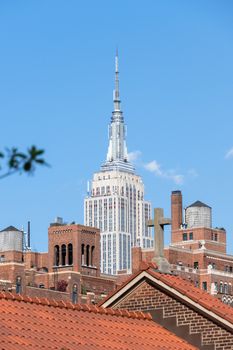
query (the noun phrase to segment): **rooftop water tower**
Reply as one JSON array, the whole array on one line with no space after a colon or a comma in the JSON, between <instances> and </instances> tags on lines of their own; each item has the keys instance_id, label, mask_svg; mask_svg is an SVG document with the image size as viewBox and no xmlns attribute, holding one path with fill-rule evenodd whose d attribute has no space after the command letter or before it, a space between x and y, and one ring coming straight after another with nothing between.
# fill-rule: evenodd
<instances>
[{"instance_id":1,"label":"rooftop water tower","mask_svg":"<svg viewBox=\"0 0 233 350\"><path fill-rule=\"evenodd\" d=\"M23 231L18 230L18 229L13 226L10 226L0 231L0 251L4 252L5 251L23 251Z\"/></svg>"},{"instance_id":2,"label":"rooftop water tower","mask_svg":"<svg viewBox=\"0 0 233 350\"><path fill-rule=\"evenodd\" d=\"M212 208L205 204L199 201L196 201L196 202L187 207L185 213L185 219L188 228L202 227L211 228L212 226Z\"/></svg>"}]
</instances>

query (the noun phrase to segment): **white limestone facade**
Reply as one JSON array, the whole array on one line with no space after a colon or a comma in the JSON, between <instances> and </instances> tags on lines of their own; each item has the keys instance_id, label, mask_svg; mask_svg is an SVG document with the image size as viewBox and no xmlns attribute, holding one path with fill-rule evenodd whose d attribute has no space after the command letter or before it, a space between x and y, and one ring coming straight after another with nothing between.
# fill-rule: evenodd
<instances>
[{"instance_id":1,"label":"white limestone facade","mask_svg":"<svg viewBox=\"0 0 233 350\"><path fill-rule=\"evenodd\" d=\"M123 270L131 273L131 246L140 246L144 248L149 248L153 246L153 240L151 236L151 229L147 227L146 223L151 217L151 204L144 200L144 186L140 176L121 171L109 171L95 173L93 179L89 197L85 201L85 223L86 225L100 228L101 234L101 269L102 273L113 274Z\"/></svg>"}]
</instances>

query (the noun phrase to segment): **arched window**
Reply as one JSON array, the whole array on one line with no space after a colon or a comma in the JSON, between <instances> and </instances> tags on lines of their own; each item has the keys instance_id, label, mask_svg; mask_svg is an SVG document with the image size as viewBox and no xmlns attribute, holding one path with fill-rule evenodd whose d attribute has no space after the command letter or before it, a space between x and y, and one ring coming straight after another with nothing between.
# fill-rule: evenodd
<instances>
[{"instance_id":1,"label":"arched window","mask_svg":"<svg viewBox=\"0 0 233 350\"><path fill-rule=\"evenodd\" d=\"M81 246L81 265L85 265L85 246L83 243Z\"/></svg>"},{"instance_id":2,"label":"arched window","mask_svg":"<svg viewBox=\"0 0 233 350\"><path fill-rule=\"evenodd\" d=\"M93 245L91 248L91 266L94 266L94 252L95 248Z\"/></svg>"},{"instance_id":3,"label":"arched window","mask_svg":"<svg viewBox=\"0 0 233 350\"><path fill-rule=\"evenodd\" d=\"M224 285L224 294L228 294L228 285L226 282Z\"/></svg>"},{"instance_id":4,"label":"arched window","mask_svg":"<svg viewBox=\"0 0 233 350\"><path fill-rule=\"evenodd\" d=\"M62 260L61 263L63 266L66 265L66 246L64 243L61 247L61 255L62 253L61 260Z\"/></svg>"},{"instance_id":5,"label":"arched window","mask_svg":"<svg viewBox=\"0 0 233 350\"><path fill-rule=\"evenodd\" d=\"M77 303L77 301L78 297L77 299L78 293L78 288L77 284L75 284L73 285L72 294L72 303L75 304Z\"/></svg>"},{"instance_id":6,"label":"arched window","mask_svg":"<svg viewBox=\"0 0 233 350\"><path fill-rule=\"evenodd\" d=\"M89 261L90 247L88 244L86 247L86 265L89 266Z\"/></svg>"},{"instance_id":7,"label":"arched window","mask_svg":"<svg viewBox=\"0 0 233 350\"><path fill-rule=\"evenodd\" d=\"M54 248L54 264L55 266L59 266L59 247L57 244Z\"/></svg>"},{"instance_id":8,"label":"arched window","mask_svg":"<svg viewBox=\"0 0 233 350\"><path fill-rule=\"evenodd\" d=\"M73 247L71 243L69 243L68 246L68 265L72 265L73 263Z\"/></svg>"},{"instance_id":9,"label":"arched window","mask_svg":"<svg viewBox=\"0 0 233 350\"><path fill-rule=\"evenodd\" d=\"M223 293L223 282L220 282L219 291L221 293Z\"/></svg>"},{"instance_id":10,"label":"arched window","mask_svg":"<svg viewBox=\"0 0 233 350\"><path fill-rule=\"evenodd\" d=\"M18 276L16 278L16 294L21 294L21 278L22 277Z\"/></svg>"}]
</instances>

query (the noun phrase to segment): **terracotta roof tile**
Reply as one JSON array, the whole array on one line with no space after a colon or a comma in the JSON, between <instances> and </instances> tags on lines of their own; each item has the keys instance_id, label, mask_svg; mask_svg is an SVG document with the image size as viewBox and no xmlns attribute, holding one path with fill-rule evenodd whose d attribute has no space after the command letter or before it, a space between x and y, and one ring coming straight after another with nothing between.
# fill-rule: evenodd
<instances>
[{"instance_id":1,"label":"terracotta roof tile","mask_svg":"<svg viewBox=\"0 0 233 350\"><path fill-rule=\"evenodd\" d=\"M65 302L61 303L53 300L23 297L7 293L0 292L0 349L14 350L34 349L59 350L63 349L72 350L131 350L173 349L176 350L191 349L197 349L155 323L150 321L151 315L140 312L129 312L125 310L116 310L100 308L96 306L74 305Z\"/></svg>"}]
</instances>

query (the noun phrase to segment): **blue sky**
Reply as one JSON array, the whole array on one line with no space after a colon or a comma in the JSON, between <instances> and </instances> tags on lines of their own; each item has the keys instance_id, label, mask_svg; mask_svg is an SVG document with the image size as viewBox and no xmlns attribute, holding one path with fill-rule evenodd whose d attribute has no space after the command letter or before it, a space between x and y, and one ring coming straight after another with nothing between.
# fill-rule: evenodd
<instances>
[{"instance_id":1,"label":"blue sky","mask_svg":"<svg viewBox=\"0 0 233 350\"><path fill-rule=\"evenodd\" d=\"M170 215L170 192L181 188L185 206L199 199L213 208L213 226L226 227L229 253L233 253L233 135L233 1L126 1L71 1L22 1L0 1L0 114L1 128L0 149L9 146L17 146L23 150L33 144L46 150L46 158L52 167L38 169L34 176L19 175L0 181L0 229L12 224L19 228L31 220L33 249L47 251L47 228L56 216L62 216L67 222L76 221L83 224L83 202L86 192L86 183L99 168L107 155L107 127L111 116L115 50L118 45L120 64L120 91L125 120L128 126L127 145L134 159L138 174L143 177L147 199L151 200L154 207L164 207L166 216ZM170 235L168 230L165 237L168 244Z\"/></svg>"}]
</instances>

